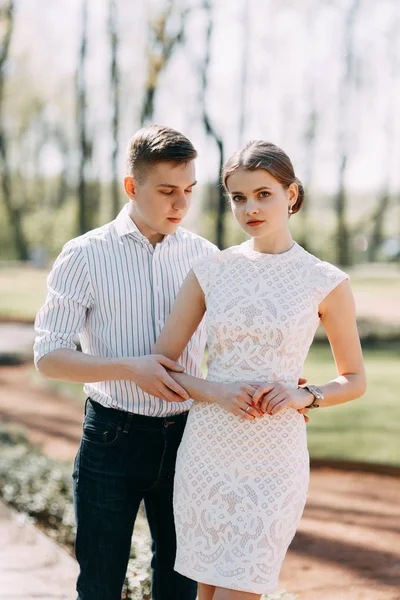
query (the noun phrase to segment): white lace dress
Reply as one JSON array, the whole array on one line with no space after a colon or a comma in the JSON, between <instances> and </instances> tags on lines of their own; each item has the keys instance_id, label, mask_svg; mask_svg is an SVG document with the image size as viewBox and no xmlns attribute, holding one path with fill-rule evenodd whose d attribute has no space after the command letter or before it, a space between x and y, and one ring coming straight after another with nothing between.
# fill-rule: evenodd
<instances>
[{"instance_id":1,"label":"white lace dress","mask_svg":"<svg viewBox=\"0 0 400 600\"><path fill-rule=\"evenodd\" d=\"M174 497L174 508L177 538L177 554L175 568L178 572L199 582L260 594L276 591L280 569L287 549L294 535L305 504L309 480L309 462L304 417L289 407L277 415L247 421L226 411L218 405L195 402L190 410L187 424L177 458ZM255 252L250 241L196 263L193 268L205 295L207 308L206 317L209 353L207 379L224 383L243 381L278 381L295 388L319 321L318 306L323 298L348 276L333 265L319 260L296 243L286 253L274 255Z\"/></svg>"}]
</instances>

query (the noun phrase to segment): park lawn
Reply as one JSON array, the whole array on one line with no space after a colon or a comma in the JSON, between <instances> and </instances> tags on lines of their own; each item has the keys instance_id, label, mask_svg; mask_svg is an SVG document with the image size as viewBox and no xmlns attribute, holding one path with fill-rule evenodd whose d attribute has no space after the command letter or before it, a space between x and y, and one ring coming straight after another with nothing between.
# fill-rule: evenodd
<instances>
[{"instance_id":1,"label":"park lawn","mask_svg":"<svg viewBox=\"0 0 400 600\"><path fill-rule=\"evenodd\" d=\"M400 353L400 343L381 343L379 347L365 349L365 358L368 380L368 390L363 398L345 405L311 413L311 422L308 427L310 452L312 457L386 463L400 465L400 404L397 391L396 378ZM395 265L372 265L351 269L350 274L358 308L358 317L368 316L382 322L391 323L397 331L400 320L400 273ZM33 320L37 311L45 300L47 270L11 266L0 268L0 319L14 319ZM303 372L310 382L323 382L335 377L334 363L328 346L316 343L312 348ZM81 384L53 382L47 381L55 393L67 394L81 400L84 396ZM34 379L41 376L33 374Z\"/></svg>"},{"instance_id":2,"label":"park lawn","mask_svg":"<svg viewBox=\"0 0 400 600\"><path fill-rule=\"evenodd\" d=\"M307 427L310 453L312 458L366 462L400 466L400 404L398 396L397 373L400 343L393 343L373 348L364 348L364 356L368 382L368 389L364 397L347 404L325 409L317 409L309 412L311 420ZM303 373L310 383L323 383L336 377L335 365L329 346L325 344L315 344L311 349ZM58 382L44 379L33 368L32 380L35 384L49 386L56 393L73 397L82 402L85 397L80 384Z\"/></svg>"},{"instance_id":3,"label":"park lawn","mask_svg":"<svg viewBox=\"0 0 400 600\"><path fill-rule=\"evenodd\" d=\"M367 392L362 398L340 406L310 411L311 420L308 426L308 437L310 454L312 458L359 461L370 463L379 463L400 466L400 406L398 388L398 368L400 352L400 343L381 344L377 348L364 348L364 358L368 385ZM304 368L304 375L310 382L321 383L328 381L336 376L334 363L329 346L316 343L311 349Z\"/></svg>"},{"instance_id":4,"label":"park lawn","mask_svg":"<svg viewBox=\"0 0 400 600\"><path fill-rule=\"evenodd\" d=\"M46 297L46 281L48 273L48 269L39 269L28 266L19 266L17 267L4 267L0 268L0 319L9 320L9 319L33 322L37 312L44 302Z\"/></svg>"},{"instance_id":5,"label":"park lawn","mask_svg":"<svg viewBox=\"0 0 400 600\"><path fill-rule=\"evenodd\" d=\"M74 399L83 403L87 396L83 390L83 383L66 382L62 381L47 379L42 376L34 367L29 374L29 379L33 386L44 387L51 391L53 394L68 398Z\"/></svg>"},{"instance_id":6,"label":"park lawn","mask_svg":"<svg viewBox=\"0 0 400 600\"><path fill-rule=\"evenodd\" d=\"M366 318L383 323L387 325L395 325L397 330L400 323L400 272L399 265L393 264L374 264L372 265L361 265L348 270L352 287L354 293L356 304L357 314L359 318Z\"/></svg>"},{"instance_id":7,"label":"park lawn","mask_svg":"<svg viewBox=\"0 0 400 600\"><path fill-rule=\"evenodd\" d=\"M351 281L356 301L358 317L395 326L397 331L400 325L400 270L396 264L376 264L374 265L364 265L349 269ZM20 319L24 321L33 321L37 312L44 302L46 297L46 279L50 269L38 269L28 266L1 266L0 271L0 320L14 319Z\"/></svg>"}]
</instances>

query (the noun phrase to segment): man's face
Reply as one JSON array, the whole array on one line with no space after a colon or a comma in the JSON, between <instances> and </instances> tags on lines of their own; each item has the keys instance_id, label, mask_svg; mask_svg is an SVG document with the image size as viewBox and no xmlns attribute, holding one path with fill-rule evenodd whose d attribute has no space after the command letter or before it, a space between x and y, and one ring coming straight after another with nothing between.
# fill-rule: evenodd
<instances>
[{"instance_id":1,"label":"man's face","mask_svg":"<svg viewBox=\"0 0 400 600\"><path fill-rule=\"evenodd\" d=\"M175 232L190 208L192 189L196 182L194 160L184 163L162 162L151 165L140 181L130 177L125 178L125 191L132 201L130 215L142 233L151 241L160 241L164 236Z\"/></svg>"}]
</instances>

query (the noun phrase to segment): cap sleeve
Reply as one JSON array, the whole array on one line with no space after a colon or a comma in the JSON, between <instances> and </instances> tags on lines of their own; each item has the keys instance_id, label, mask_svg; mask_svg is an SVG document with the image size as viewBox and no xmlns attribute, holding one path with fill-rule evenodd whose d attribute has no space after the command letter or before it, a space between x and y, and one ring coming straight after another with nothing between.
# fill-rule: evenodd
<instances>
[{"instance_id":1,"label":"cap sleeve","mask_svg":"<svg viewBox=\"0 0 400 600\"><path fill-rule=\"evenodd\" d=\"M337 267L327 262L320 262L316 267L315 280L314 278L315 286L315 295L318 305L322 302L326 296L342 282L350 279L349 275Z\"/></svg>"},{"instance_id":2,"label":"cap sleeve","mask_svg":"<svg viewBox=\"0 0 400 600\"><path fill-rule=\"evenodd\" d=\"M202 289L205 296L207 295L209 288L210 276L212 257L196 261L192 264L192 268L195 275Z\"/></svg>"}]
</instances>

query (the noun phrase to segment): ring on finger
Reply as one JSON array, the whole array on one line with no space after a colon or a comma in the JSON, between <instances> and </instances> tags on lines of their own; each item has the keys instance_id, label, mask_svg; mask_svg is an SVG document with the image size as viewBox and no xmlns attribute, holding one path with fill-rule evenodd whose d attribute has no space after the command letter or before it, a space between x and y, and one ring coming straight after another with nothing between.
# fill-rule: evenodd
<instances>
[{"instance_id":1,"label":"ring on finger","mask_svg":"<svg viewBox=\"0 0 400 600\"><path fill-rule=\"evenodd\" d=\"M251 407L249 404L245 410L245 412L248 412Z\"/></svg>"}]
</instances>

